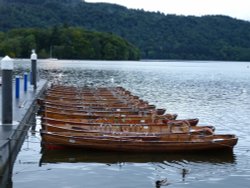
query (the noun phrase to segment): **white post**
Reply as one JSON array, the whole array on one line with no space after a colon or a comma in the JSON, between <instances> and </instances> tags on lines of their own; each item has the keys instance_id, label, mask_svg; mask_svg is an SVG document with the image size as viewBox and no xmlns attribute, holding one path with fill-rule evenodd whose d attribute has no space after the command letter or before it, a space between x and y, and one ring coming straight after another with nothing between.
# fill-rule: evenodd
<instances>
[{"instance_id":1,"label":"white post","mask_svg":"<svg viewBox=\"0 0 250 188\"><path fill-rule=\"evenodd\" d=\"M13 61L9 56L5 56L1 61L2 77L2 123L5 124L12 124L13 118L13 106L12 89L13 91L12 81L13 67L14 69Z\"/></svg>"},{"instance_id":2,"label":"white post","mask_svg":"<svg viewBox=\"0 0 250 188\"><path fill-rule=\"evenodd\" d=\"M36 54L34 49L32 50L31 59L31 66L32 76L32 80L31 84L33 84L35 90L37 87L37 79L36 81L37 77L37 54Z\"/></svg>"}]
</instances>

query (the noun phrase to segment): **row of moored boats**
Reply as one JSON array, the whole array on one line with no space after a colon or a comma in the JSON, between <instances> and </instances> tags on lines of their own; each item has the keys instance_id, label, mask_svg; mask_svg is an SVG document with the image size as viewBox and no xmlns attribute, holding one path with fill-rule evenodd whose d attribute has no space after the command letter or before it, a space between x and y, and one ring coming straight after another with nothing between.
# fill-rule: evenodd
<instances>
[{"instance_id":1,"label":"row of moored boats","mask_svg":"<svg viewBox=\"0 0 250 188\"><path fill-rule=\"evenodd\" d=\"M129 91L121 87L94 88L57 85L53 85L45 91L44 98L37 100L40 107L42 129L41 132L43 146L47 148L64 148L73 147L98 150L139 152L177 152L213 150L232 150L238 140L236 136L231 134L215 134L215 128L212 126L202 126L198 124L199 120L197 118L193 119L178 119L176 114L168 114L165 109L157 109L155 105L152 105L136 96L132 95Z\"/></svg>"}]
</instances>

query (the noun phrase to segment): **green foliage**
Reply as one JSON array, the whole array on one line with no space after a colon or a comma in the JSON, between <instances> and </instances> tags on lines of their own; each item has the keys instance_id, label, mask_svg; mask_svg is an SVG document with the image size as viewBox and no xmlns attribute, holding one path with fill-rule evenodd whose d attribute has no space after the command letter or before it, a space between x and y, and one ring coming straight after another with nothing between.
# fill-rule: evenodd
<instances>
[{"instance_id":1,"label":"green foliage","mask_svg":"<svg viewBox=\"0 0 250 188\"><path fill-rule=\"evenodd\" d=\"M112 4L100 3L87 3L81 0L0 0L0 30L5 31L15 28L23 28L27 27L46 28L57 26L74 27L82 27L90 30L111 33L118 35L125 39L139 48L141 53L141 58L148 59L176 59L229 60L250 61L250 22L235 19L225 16L205 16L201 17L187 16L165 15L159 12L148 12L141 10L128 9L122 6ZM59 34L55 27L52 35L47 36L48 32L42 33L35 35L36 43L34 44L31 36L25 39L31 45L35 46L39 49L44 49L43 54L49 50L45 46L52 42L58 56L63 52L69 51L76 55L76 48L85 48L85 51L82 50L81 54L88 53L88 58L96 57L99 59L104 58L109 59L114 56L120 57L123 56L130 58L135 55L128 50L124 51L113 45L119 44L119 46L127 45L126 42L109 41L103 44L104 38L99 39L97 34L95 38L82 39L78 46L71 46L71 43L75 43L79 39L72 37L78 35L76 31L71 33L70 37L62 33ZM63 39L66 45L56 44ZM93 44L96 48L90 48ZM7 51L11 49L5 47ZM78 53L77 57L81 57Z\"/></svg>"},{"instance_id":2,"label":"green foliage","mask_svg":"<svg viewBox=\"0 0 250 188\"><path fill-rule=\"evenodd\" d=\"M0 39L2 39L0 42L0 56L4 56L7 54L13 57L26 58L30 57L31 49L36 49L37 53L40 58L49 58L53 50L53 57L61 59L102 59L109 60L138 60L140 56L139 50L129 43L123 39L117 36L111 34L105 33L93 32L87 31L81 28L63 27L54 27L50 29L17 29L11 30L5 33L0 33Z\"/></svg>"}]
</instances>

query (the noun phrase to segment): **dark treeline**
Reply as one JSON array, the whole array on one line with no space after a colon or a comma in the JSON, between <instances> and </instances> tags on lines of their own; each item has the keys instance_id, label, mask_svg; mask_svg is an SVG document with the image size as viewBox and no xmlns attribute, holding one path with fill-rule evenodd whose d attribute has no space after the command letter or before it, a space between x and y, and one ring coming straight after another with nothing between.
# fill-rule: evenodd
<instances>
[{"instance_id":1,"label":"dark treeline","mask_svg":"<svg viewBox=\"0 0 250 188\"><path fill-rule=\"evenodd\" d=\"M0 32L0 56L3 56L7 54L12 57L16 57L29 58L32 49L36 49L38 54L39 58L46 58L51 57L52 53L54 58L65 59L77 59L120 60L138 60L140 57L139 50L135 47L123 39L119 37L112 34L107 33L93 32L87 31L81 28L63 27L54 27L50 29L14 29L7 32Z\"/></svg>"},{"instance_id":2,"label":"dark treeline","mask_svg":"<svg viewBox=\"0 0 250 188\"><path fill-rule=\"evenodd\" d=\"M159 12L157 13L148 12L141 10L136 10L128 9L122 6L103 3L87 3L81 0L0 0L0 30L5 31L14 28L30 27L45 28L58 25L66 25L79 27L83 27L90 30L113 33L122 37L139 48L141 53L141 58L150 59L181 59L214 60L231 60L250 61L250 22L235 19L225 16L215 15L217 16L205 16L201 17L187 16L165 15Z\"/></svg>"}]
</instances>

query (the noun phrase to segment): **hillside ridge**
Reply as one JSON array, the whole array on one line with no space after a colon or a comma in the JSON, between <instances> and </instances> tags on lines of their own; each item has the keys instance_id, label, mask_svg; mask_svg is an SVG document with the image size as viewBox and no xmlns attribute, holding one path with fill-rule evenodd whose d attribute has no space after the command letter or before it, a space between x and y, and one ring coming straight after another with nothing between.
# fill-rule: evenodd
<instances>
[{"instance_id":1,"label":"hillside ridge","mask_svg":"<svg viewBox=\"0 0 250 188\"><path fill-rule=\"evenodd\" d=\"M82 27L88 30L113 33L120 36L139 48L141 52L141 58L148 59L168 59L223 60L250 61L250 22L236 19L227 16L219 15L201 16L203 17L188 16L166 15L159 12L149 12L142 10L129 9L123 6L105 3L89 3L79 0L0 0L0 15L2 19L0 21L0 31L6 31L15 28L47 28L64 25L76 27Z\"/></svg>"}]
</instances>

